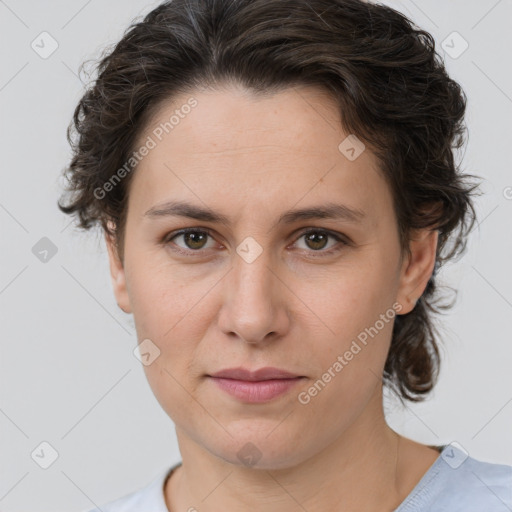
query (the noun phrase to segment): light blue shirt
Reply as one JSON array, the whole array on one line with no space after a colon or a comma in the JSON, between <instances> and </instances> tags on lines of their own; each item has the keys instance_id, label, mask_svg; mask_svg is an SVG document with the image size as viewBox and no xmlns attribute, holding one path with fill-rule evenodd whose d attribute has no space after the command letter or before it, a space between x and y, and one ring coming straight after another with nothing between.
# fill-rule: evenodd
<instances>
[{"instance_id":1,"label":"light blue shirt","mask_svg":"<svg viewBox=\"0 0 512 512\"><path fill-rule=\"evenodd\" d=\"M485 462L472 458L456 445L451 444L443 447L439 456L398 508L393 512L512 512L512 466ZM164 470L150 483L144 488L110 502L100 508L93 509L88 512L169 512L166 506L163 489L165 481L171 472L181 464L181 462Z\"/></svg>"}]
</instances>

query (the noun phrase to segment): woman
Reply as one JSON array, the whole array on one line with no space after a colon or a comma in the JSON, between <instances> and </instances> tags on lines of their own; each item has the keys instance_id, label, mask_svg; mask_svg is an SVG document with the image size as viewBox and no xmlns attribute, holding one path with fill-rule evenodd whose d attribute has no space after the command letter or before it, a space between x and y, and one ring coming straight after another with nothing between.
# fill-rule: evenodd
<instances>
[{"instance_id":1,"label":"woman","mask_svg":"<svg viewBox=\"0 0 512 512\"><path fill-rule=\"evenodd\" d=\"M400 435L387 425L383 412L383 384L404 400L422 401L433 388L439 371L438 335L433 326L437 295L435 272L440 265L462 253L476 217L471 197L476 188L456 167L453 151L463 145L465 96L458 84L448 77L430 35L390 8L357 0L175 0L159 6L131 28L99 65L99 75L75 109L74 157L67 171L72 197L58 206L66 213L78 215L82 229L98 224L104 229L115 296L121 310L134 315L141 360L155 397L175 424L182 460L148 485L101 508L105 511L335 511L511 510L512 467L477 461L457 445L428 446Z\"/></svg>"}]
</instances>

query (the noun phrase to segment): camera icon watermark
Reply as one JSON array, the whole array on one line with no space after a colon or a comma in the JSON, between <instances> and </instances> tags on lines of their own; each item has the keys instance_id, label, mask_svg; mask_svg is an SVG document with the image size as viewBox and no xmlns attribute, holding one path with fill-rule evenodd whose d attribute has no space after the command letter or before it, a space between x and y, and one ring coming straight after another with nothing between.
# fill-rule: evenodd
<instances>
[{"instance_id":1,"label":"camera icon watermark","mask_svg":"<svg viewBox=\"0 0 512 512\"><path fill-rule=\"evenodd\" d=\"M55 255L58 251L57 247L48 237L42 237L32 248L32 252L42 263L46 263L50 261Z\"/></svg>"},{"instance_id":2,"label":"camera icon watermark","mask_svg":"<svg viewBox=\"0 0 512 512\"><path fill-rule=\"evenodd\" d=\"M462 35L456 31L453 31L442 41L441 46L446 53L453 59L457 59L467 50L469 46L468 42L464 39Z\"/></svg>"},{"instance_id":3,"label":"camera icon watermark","mask_svg":"<svg viewBox=\"0 0 512 512\"><path fill-rule=\"evenodd\" d=\"M338 145L338 149L348 160L353 161L357 159L365 150L365 145L355 134L350 134Z\"/></svg>"},{"instance_id":4,"label":"camera icon watermark","mask_svg":"<svg viewBox=\"0 0 512 512\"><path fill-rule=\"evenodd\" d=\"M442 458L451 468L456 469L467 459L469 455L467 451L458 443L454 441L449 444L443 451L441 455Z\"/></svg>"},{"instance_id":5,"label":"camera icon watermark","mask_svg":"<svg viewBox=\"0 0 512 512\"><path fill-rule=\"evenodd\" d=\"M47 32L43 30L31 43L31 48L43 59L47 59L56 51L59 46L58 42Z\"/></svg>"},{"instance_id":6,"label":"camera icon watermark","mask_svg":"<svg viewBox=\"0 0 512 512\"><path fill-rule=\"evenodd\" d=\"M262 246L252 237L247 237L237 246L236 251L247 263L252 263L262 254L263 250Z\"/></svg>"},{"instance_id":7,"label":"camera icon watermark","mask_svg":"<svg viewBox=\"0 0 512 512\"><path fill-rule=\"evenodd\" d=\"M31 454L31 458L43 469L47 469L56 461L59 456L57 451L49 442L43 441L33 450Z\"/></svg>"},{"instance_id":8,"label":"camera icon watermark","mask_svg":"<svg viewBox=\"0 0 512 512\"><path fill-rule=\"evenodd\" d=\"M149 366L159 357L161 352L157 345L149 339L144 339L141 343L136 346L133 352L135 357L145 366Z\"/></svg>"},{"instance_id":9,"label":"camera icon watermark","mask_svg":"<svg viewBox=\"0 0 512 512\"><path fill-rule=\"evenodd\" d=\"M503 194L504 198L508 200L512 200L512 186L508 186L503 189Z\"/></svg>"},{"instance_id":10,"label":"camera icon watermark","mask_svg":"<svg viewBox=\"0 0 512 512\"><path fill-rule=\"evenodd\" d=\"M240 461L246 466L252 467L260 460L262 456L262 452L252 443L248 442L237 452L237 456Z\"/></svg>"}]
</instances>

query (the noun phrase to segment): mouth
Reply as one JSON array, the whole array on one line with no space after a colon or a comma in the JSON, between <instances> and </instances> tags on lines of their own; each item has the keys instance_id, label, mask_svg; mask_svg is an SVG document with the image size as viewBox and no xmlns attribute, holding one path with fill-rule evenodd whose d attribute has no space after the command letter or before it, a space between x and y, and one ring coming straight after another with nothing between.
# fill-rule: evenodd
<instances>
[{"instance_id":1,"label":"mouth","mask_svg":"<svg viewBox=\"0 0 512 512\"><path fill-rule=\"evenodd\" d=\"M209 375L210 377L214 377L232 379L252 382L259 381L282 379L288 379L302 377L301 375L282 369L274 367L263 367L255 370L251 370L241 367L234 368L228 368Z\"/></svg>"},{"instance_id":2,"label":"mouth","mask_svg":"<svg viewBox=\"0 0 512 512\"><path fill-rule=\"evenodd\" d=\"M265 367L252 371L241 367L222 370L206 376L211 380L221 389L233 397L241 401L249 403L260 403L269 401L288 392L301 381L306 378L283 369L272 367Z\"/></svg>"},{"instance_id":3,"label":"mouth","mask_svg":"<svg viewBox=\"0 0 512 512\"><path fill-rule=\"evenodd\" d=\"M295 386L305 377L284 378L278 379L269 379L256 381L239 380L235 379L209 376L209 379L213 381L219 388L233 397L241 401L249 403L258 403L267 402L290 391Z\"/></svg>"}]
</instances>

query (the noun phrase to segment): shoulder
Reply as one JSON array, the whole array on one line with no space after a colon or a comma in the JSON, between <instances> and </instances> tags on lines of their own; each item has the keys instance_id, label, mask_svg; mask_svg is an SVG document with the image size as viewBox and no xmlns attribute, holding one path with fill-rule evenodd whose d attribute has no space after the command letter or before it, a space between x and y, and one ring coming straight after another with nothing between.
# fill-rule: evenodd
<instances>
[{"instance_id":1,"label":"shoulder","mask_svg":"<svg viewBox=\"0 0 512 512\"><path fill-rule=\"evenodd\" d=\"M482 461L469 456L461 449L447 445L443 451L437 462L438 470L436 482L439 492L438 497L433 502L445 508L440 510L470 510L492 512L506 512L512 510L512 466Z\"/></svg>"},{"instance_id":2,"label":"shoulder","mask_svg":"<svg viewBox=\"0 0 512 512\"><path fill-rule=\"evenodd\" d=\"M512 510L512 466L487 462L468 457L458 467L453 467L446 463L449 454L443 454L445 464L443 474L446 479L447 486L451 489L450 495L455 496L460 492L464 493L466 500L474 507L486 505L486 510Z\"/></svg>"},{"instance_id":3,"label":"shoulder","mask_svg":"<svg viewBox=\"0 0 512 512\"><path fill-rule=\"evenodd\" d=\"M147 500L147 489L145 488L133 492L102 505L99 507L90 510L87 512L132 512L140 509L144 505Z\"/></svg>"},{"instance_id":4,"label":"shoulder","mask_svg":"<svg viewBox=\"0 0 512 512\"><path fill-rule=\"evenodd\" d=\"M137 511L152 512L168 512L166 505L163 491L164 483L168 476L176 466L171 468L167 468L159 473L149 484L135 491L93 509L88 510L87 512L133 512Z\"/></svg>"},{"instance_id":5,"label":"shoulder","mask_svg":"<svg viewBox=\"0 0 512 512\"><path fill-rule=\"evenodd\" d=\"M512 512L512 466L482 461L472 457L456 442L445 446L437 447L442 450L438 458L395 512L483 512Z\"/></svg>"}]
</instances>

